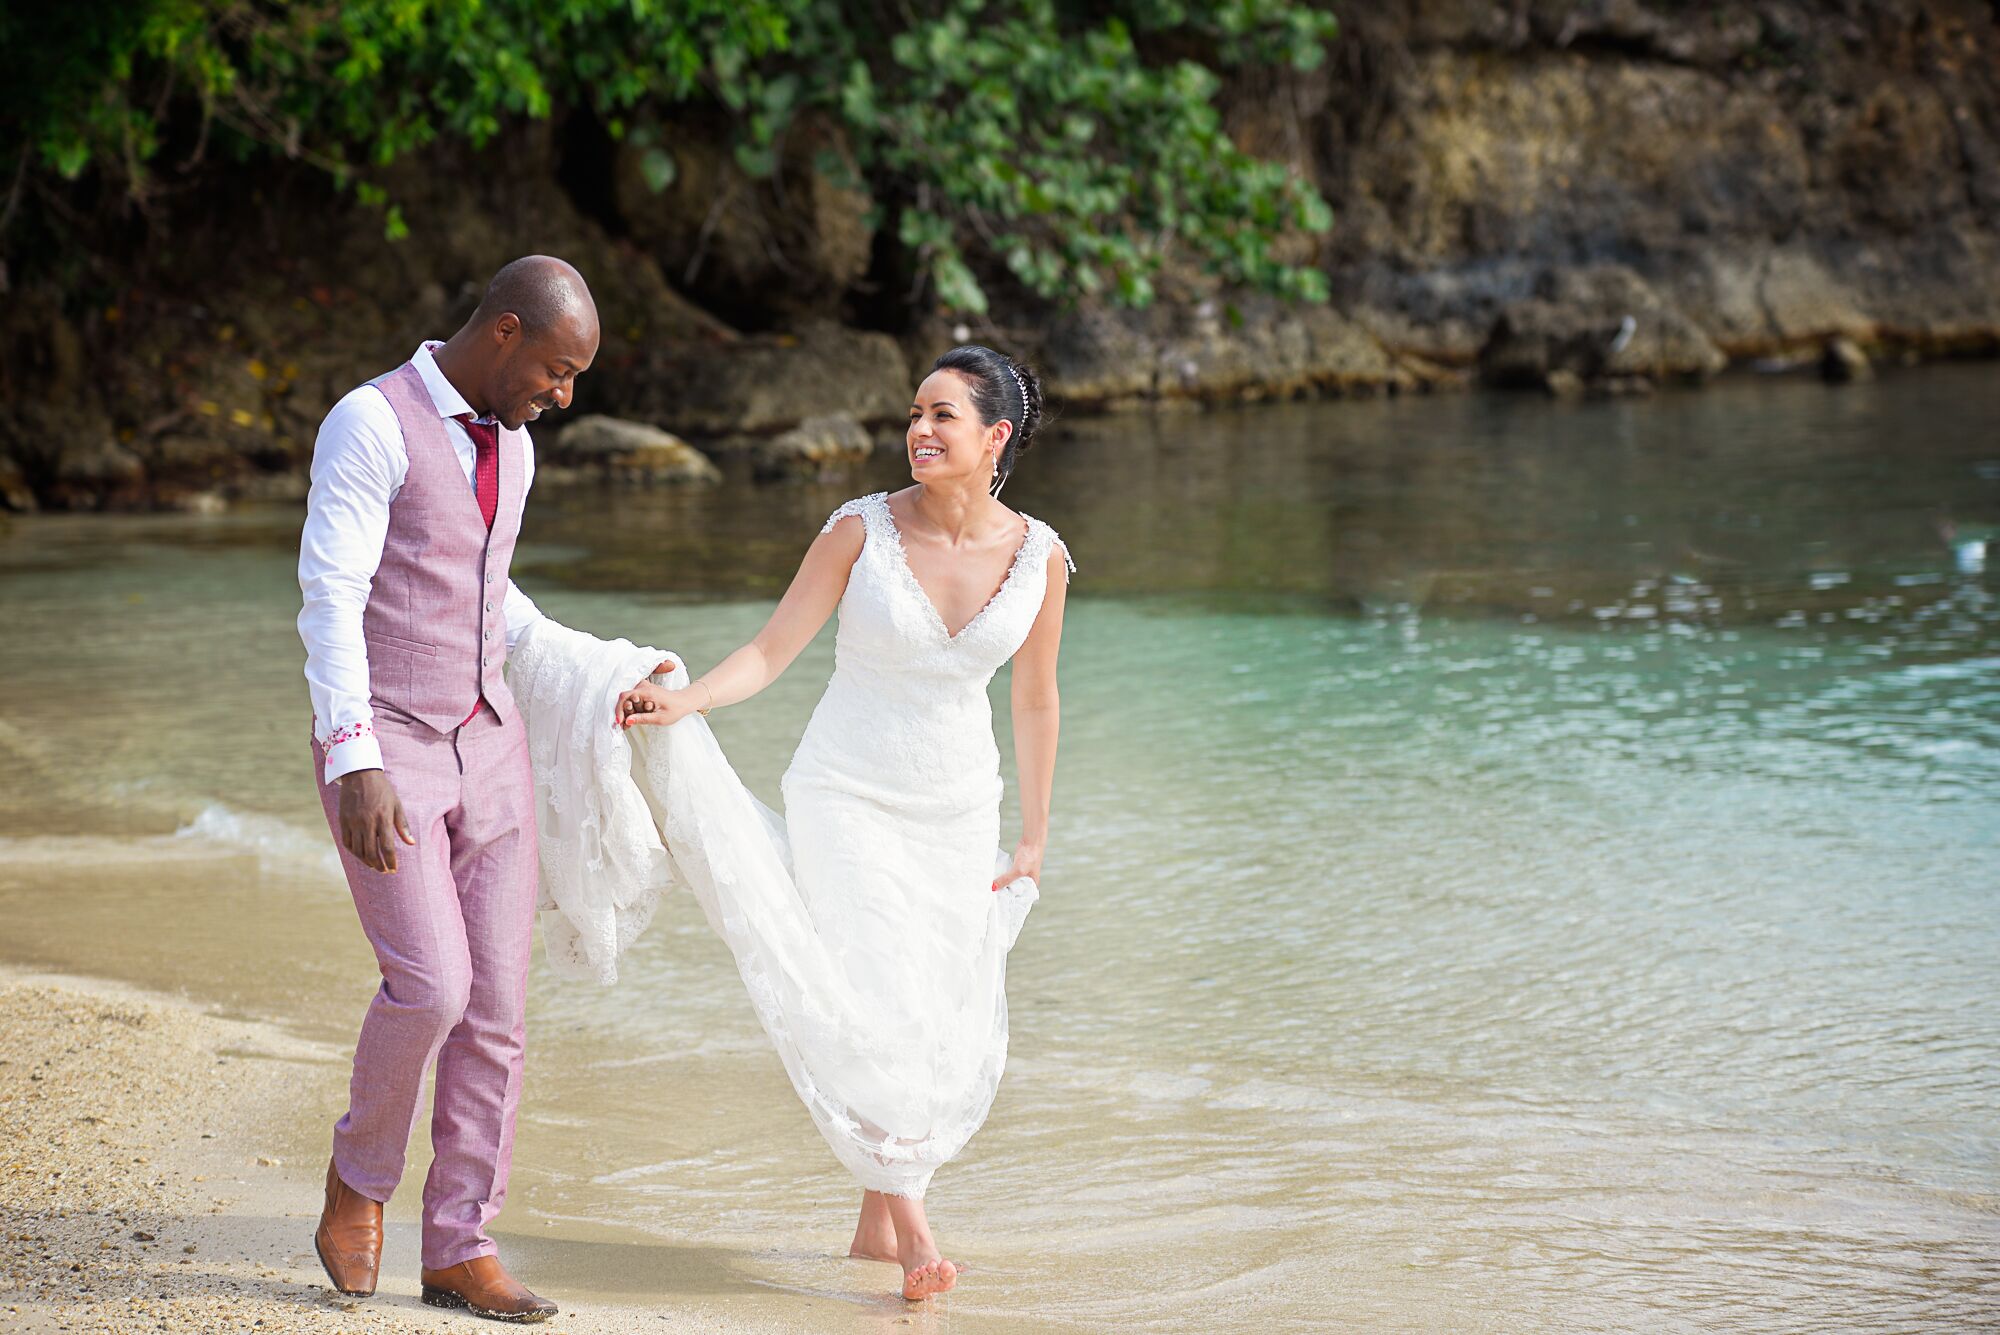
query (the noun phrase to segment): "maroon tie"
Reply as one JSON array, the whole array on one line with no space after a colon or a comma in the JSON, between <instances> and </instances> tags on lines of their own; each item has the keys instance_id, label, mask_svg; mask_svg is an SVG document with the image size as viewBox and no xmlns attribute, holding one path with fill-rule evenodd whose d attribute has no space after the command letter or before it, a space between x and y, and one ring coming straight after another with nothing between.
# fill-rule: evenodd
<instances>
[{"instance_id":1,"label":"maroon tie","mask_svg":"<svg viewBox=\"0 0 2000 1335\"><path fill-rule=\"evenodd\" d=\"M455 418L463 425L475 446L474 481L477 501L487 527L491 531L497 512L498 496L498 422L478 422L468 412Z\"/></svg>"}]
</instances>

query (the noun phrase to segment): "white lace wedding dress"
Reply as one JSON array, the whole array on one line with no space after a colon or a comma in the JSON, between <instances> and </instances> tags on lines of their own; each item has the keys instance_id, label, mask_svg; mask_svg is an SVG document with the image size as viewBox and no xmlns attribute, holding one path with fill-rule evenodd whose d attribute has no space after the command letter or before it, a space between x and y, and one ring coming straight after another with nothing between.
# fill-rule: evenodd
<instances>
[{"instance_id":1,"label":"white lace wedding dress","mask_svg":"<svg viewBox=\"0 0 2000 1335\"><path fill-rule=\"evenodd\" d=\"M910 568L883 493L846 503L826 523L858 515L866 536L839 606L835 670L784 778L782 819L746 791L699 715L667 728L613 728L614 698L662 659L661 651L601 641L543 620L517 646L508 670L527 722L540 819L545 944L558 966L613 981L617 956L645 927L663 890L678 882L691 890L734 955L751 1001L793 1084L834 1153L867 1188L915 1198L985 1119L1000 1080L1008 1043L1004 962L1038 889L1024 878L995 893L1002 785L987 690L994 673L1020 649L1042 605L1049 559L1069 560L1052 529L1031 517L1017 556L992 600L958 634L950 634ZM685 667L666 680L684 686Z\"/></svg>"}]
</instances>

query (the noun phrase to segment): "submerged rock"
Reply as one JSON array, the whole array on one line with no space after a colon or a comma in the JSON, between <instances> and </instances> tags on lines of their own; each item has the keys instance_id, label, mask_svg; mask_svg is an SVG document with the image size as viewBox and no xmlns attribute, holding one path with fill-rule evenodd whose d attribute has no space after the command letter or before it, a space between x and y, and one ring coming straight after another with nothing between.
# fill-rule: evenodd
<instances>
[{"instance_id":1,"label":"submerged rock","mask_svg":"<svg viewBox=\"0 0 2000 1335\"><path fill-rule=\"evenodd\" d=\"M574 422L556 436L548 461L579 476L639 485L696 483L709 484L721 481L721 472L708 458L676 436L655 426L601 415L588 415Z\"/></svg>"},{"instance_id":2,"label":"submerged rock","mask_svg":"<svg viewBox=\"0 0 2000 1335\"><path fill-rule=\"evenodd\" d=\"M751 451L754 473L761 480L814 480L834 476L866 461L873 452L873 438L867 429L850 415L836 414L814 417L777 436L757 443Z\"/></svg>"},{"instance_id":3,"label":"submerged rock","mask_svg":"<svg viewBox=\"0 0 2000 1335\"><path fill-rule=\"evenodd\" d=\"M1543 380L1543 388L1553 398L1580 398L1585 392L1586 386L1582 378L1574 372L1566 369L1557 369L1547 373Z\"/></svg>"},{"instance_id":4,"label":"submerged rock","mask_svg":"<svg viewBox=\"0 0 2000 1335\"><path fill-rule=\"evenodd\" d=\"M138 457L109 436L92 434L66 443L58 457L56 475L61 481L90 484L137 483L144 475L144 464Z\"/></svg>"},{"instance_id":5,"label":"submerged rock","mask_svg":"<svg viewBox=\"0 0 2000 1335\"><path fill-rule=\"evenodd\" d=\"M8 458L0 457L0 511L6 510L31 512L38 508L35 496L18 464Z\"/></svg>"},{"instance_id":6,"label":"submerged rock","mask_svg":"<svg viewBox=\"0 0 2000 1335\"><path fill-rule=\"evenodd\" d=\"M1829 383L1850 383L1871 380L1874 375L1873 367L1866 353L1854 340L1844 337L1836 337L1827 341L1820 363L1820 375Z\"/></svg>"}]
</instances>

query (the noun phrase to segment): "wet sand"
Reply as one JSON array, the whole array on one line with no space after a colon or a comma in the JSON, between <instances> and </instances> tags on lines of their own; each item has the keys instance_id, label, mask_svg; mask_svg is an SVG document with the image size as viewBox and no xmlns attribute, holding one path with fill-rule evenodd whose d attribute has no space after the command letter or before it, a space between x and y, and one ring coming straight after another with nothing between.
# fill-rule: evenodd
<instances>
[{"instance_id":1,"label":"wet sand","mask_svg":"<svg viewBox=\"0 0 2000 1335\"><path fill-rule=\"evenodd\" d=\"M417 1241L414 1222L391 1217L381 1293L368 1300L349 1299L330 1290L310 1245L324 1163L285 1156L301 1098L343 1078L341 1054L266 1025L220 1017L176 1000L107 982L5 969L0 972L0 1265L0 1326L22 1331L433 1331L497 1329L493 1323L425 1307L416 1299ZM719 1260L687 1248L552 1242L501 1235L503 1254L532 1282L537 1269L603 1274L605 1288L652 1290L654 1299L616 1305L555 1294L568 1308L540 1330L575 1335L636 1331L801 1331L815 1328L810 1301L791 1319L765 1320L685 1296L714 1288ZM922 1308L887 1316L885 1325L918 1330L940 1318Z\"/></svg>"}]
</instances>

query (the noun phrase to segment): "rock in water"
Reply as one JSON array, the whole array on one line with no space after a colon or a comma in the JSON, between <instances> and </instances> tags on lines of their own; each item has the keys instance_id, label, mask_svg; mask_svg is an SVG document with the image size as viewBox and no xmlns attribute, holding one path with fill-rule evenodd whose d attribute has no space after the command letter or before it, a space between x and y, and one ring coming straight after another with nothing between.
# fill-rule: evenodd
<instances>
[{"instance_id":1,"label":"rock in water","mask_svg":"<svg viewBox=\"0 0 2000 1335\"><path fill-rule=\"evenodd\" d=\"M636 412L672 422L690 438L707 443L741 435L757 436L790 429L817 415L839 412L867 425L903 422L914 382L897 341L881 332L851 330L821 321L787 334L768 334L733 342L678 345L660 350L644 369L643 383L635 384Z\"/></svg>"},{"instance_id":2,"label":"rock in water","mask_svg":"<svg viewBox=\"0 0 2000 1335\"><path fill-rule=\"evenodd\" d=\"M752 453L754 474L761 480L810 480L837 474L866 461L874 447L869 433L859 421L845 413L812 417L790 430L756 445Z\"/></svg>"},{"instance_id":3,"label":"rock in water","mask_svg":"<svg viewBox=\"0 0 2000 1335\"><path fill-rule=\"evenodd\" d=\"M1707 335L1627 267L1604 264L1577 271L1553 271L1541 277L1534 296L1503 306L1479 355L1482 377L1496 387L1538 387L1559 394L1553 383L1567 385L1570 377L1596 391L1628 378L1701 380L1722 370L1728 361Z\"/></svg>"},{"instance_id":4,"label":"rock in water","mask_svg":"<svg viewBox=\"0 0 2000 1335\"><path fill-rule=\"evenodd\" d=\"M30 512L37 508L35 496L18 464L0 454L0 510L12 510Z\"/></svg>"},{"instance_id":5,"label":"rock in water","mask_svg":"<svg viewBox=\"0 0 2000 1335\"><path fill-rule=\"evenodd\" d=\"M1873 368L1868 356L1854 340L1845 336L1835 336L1826 343L1820 363L1821 377L1829 383L1839 384L1866 381L1873 378Z\"/></svg>"},{"instance_id":6,"label":"rock in water","mask_svg":"<svg viewBox=\"0 0 2000 1335\"><path fill-rule=\"evenodd\" d=\"M711 484L721 481L721 471L705 456L678 437L655 426L601 415L588 415L567 426L556 438L549 458L559 466L574 468L585 475L640 485L694 483Z\"/></svg>"}]
</instances>

